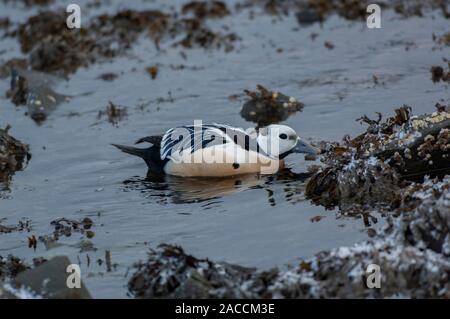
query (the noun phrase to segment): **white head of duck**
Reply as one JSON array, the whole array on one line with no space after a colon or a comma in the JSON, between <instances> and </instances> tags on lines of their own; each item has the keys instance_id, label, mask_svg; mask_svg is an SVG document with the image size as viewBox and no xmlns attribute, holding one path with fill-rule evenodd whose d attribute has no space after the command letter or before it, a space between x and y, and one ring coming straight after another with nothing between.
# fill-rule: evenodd
<instances>
[{"instance_id":1,"label":"white head of duck","mask_svg":"<svg viewBox=\"0 0 450 319\"><path fill-rule=\"evenodd\" d=\"M317 150L298 136L294 129L285 125L276 125L274 124L260 129L257 137L258 145L269 155L281 159L292 153L302 153L314 155L317 155Z\"/></svg>"}]
</instances>

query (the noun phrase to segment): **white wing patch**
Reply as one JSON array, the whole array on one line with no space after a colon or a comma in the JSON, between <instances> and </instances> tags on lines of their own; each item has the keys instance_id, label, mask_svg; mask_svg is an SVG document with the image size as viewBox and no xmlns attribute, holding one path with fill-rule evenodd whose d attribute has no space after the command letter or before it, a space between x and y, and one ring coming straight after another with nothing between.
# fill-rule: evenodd
<instances>
[{"instance_id":1,"label":"white wing patch","mask_svg":"<svg viewBox=\"0 0 450 319\"><path fill-rule=\"evenodd\" d=\"M192 125L193 126L183 126L171 129L166 132L162 138L160 154L162 160L169 159L174 160L178 159L186 152L193 153L198 150L213 146L214 145L219 145L233 142L227 134L217 125L201 125L196 126Z\"/></svg>"}]
</instances>

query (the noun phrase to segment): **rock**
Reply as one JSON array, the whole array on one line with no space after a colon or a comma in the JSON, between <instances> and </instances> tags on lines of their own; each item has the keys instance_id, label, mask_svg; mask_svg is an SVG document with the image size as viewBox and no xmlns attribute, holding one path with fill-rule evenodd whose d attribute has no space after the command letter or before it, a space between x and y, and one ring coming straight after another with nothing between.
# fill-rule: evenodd
<instances>
[{"instance_id":1,"label":"rock","mask_svg":"<svg viewBox=\"0 0 450 319\"><path fill-rule=\"evenodd\" d=\"M288 96L278 92L270 91L261 85L257 85L257 91L244 90L245 93L250 99L243 104L240 114L243 118L258 124L258 126L265 126L283 121L293 114L303 109L304 104L296 100L296 98Z\"/></svg>"},{"instance_id":2,"label":"rock","mask_svg":"<svg viewBox=\"0 0 450 319\"><path fill-rule=\"evenodd\" d=\"M46 119L49 114L61 103L70 100L70 97L55 92L51 87L59 78L40 72L25 70L18 68L11 68L11 80L10 88L7 92L7 96L15 105L26 105L28 108L28 115L39 124Z\"/></svg>"},{"instance_id":3,"label":"rock","mask_svg":"<svg viewBox=\"0 0 450 319\"><path fill-rule=\"evenodd\" d=\"M90 294L82 282L81 283L81 288L68 288L66 283L69 273L66 272L67 267L71 264L70 260L64 256L56 256L40 265L35 268L24 271L17 275L14 282L18 287L27 287L39 295L45 298L56 299L88 299L92 298Z\"/></svg>"},{"instance_id":4,"label":"rock","mask_svg":"<svg viewBox=\"0 0 450 319\"><path fill-rule=\"evenodd\" d=\"M354 139L346 138L343 144L333 143L322 146L324 155L321 160L328 166L316 172L311 178L306 187L305 195L316 203L328 207L339 206L340 210L348 213L355 208L360 212L376 207L391 209L398 207L400 195L404 186L410 181L422 181L425 175L442 177L450 173L448 164L450 153L450 115L443 106L437 105L438 111L428 115L418 116L412 116L410 108L405 106L396 110L395 115L382 122L380 113L378 120L372 120L364 117L359 120L369 124L367 131Z\"/></svg>"},{"instance_id":5,"label":"rock","mask_svg":"<svg viewBox=\"0 0 450 319\"><path fill-rule=\"evenodd\" d=\"M240 294L239 284L249 278L254 271L254 269L222 263L215 263L205 259L198 259L185 253L181 247L169 245L161 245L156 250L151 252L147 262L140 262L135 265L136 271L130 280L128 286L130 291L135 297L144 298L212 298L219 296L232 298L245 297L245 294Z\"/></svg>"},{"instance_id":6,"label":"rock","mask_svg":"<svg viewBox=\"0 0 450 319\"><path fill-rule=\"evenodd\" d=\"M9 136L9 131L10 127L8 126L4 129L0 129L0 183L8 184L11 176L17 171L24 169L25 165L31 158L31 154L29 150L29 146L21 142L10 135Z\"/></svg>"},{"instance_id":7,"label":"rock","mask_svg":"<svg viewBox=\"0 0 450 319\"><path fill-rule=\"evenodd\" d=\"M274 269L263 271L197 258L187 254L179 247L168 245L162 245L150 252L148 261L135 264L135 272L129 282L128 286L131 293L139 298L331 298L450 298L450 176L439 182L435 180L428 180L421 184L414 184L404 190L402 209L406 213L396 220L389 219L387 226L378 233L374 233L371 240L361 242L349 247L341 247L319 253L312 258L300 261L298 265L288 270ZM371 263L380 266L380 288L372 289L367 287L368 267Z\"/></svg>"},{"instance_id":8,"label":"rock","mask_svg":"<svg viewBox=\"0 0 450 319\"><path fill-rule=\"evenodd\" d=\"M136 41L139 35L145 33L154 40L155 45L158 49L162 40L168 38L181 38L174 44L189 48L199 47L207 49L224 47L227 52L233 49L233 42L239 38L233 33L223 33L214 31L207 26L203 17L222 17L229 13L225 3L219 1L205 2L195 1L185 5L182 9L184 13L193 13L194 17L187 17L177 12L164 12L156 10L122 10L113 15L104 14L91 18L79 32L75 32L65 27L66 16L64 11L43 11L36 15L30 17L11 34L18 35L21 46L22 52L29 55L29 65L35 70L51 73L62 72L67 75L74 73L79 68L95 62L104 61L125 53Z\"/></svg>"}]
</instances>

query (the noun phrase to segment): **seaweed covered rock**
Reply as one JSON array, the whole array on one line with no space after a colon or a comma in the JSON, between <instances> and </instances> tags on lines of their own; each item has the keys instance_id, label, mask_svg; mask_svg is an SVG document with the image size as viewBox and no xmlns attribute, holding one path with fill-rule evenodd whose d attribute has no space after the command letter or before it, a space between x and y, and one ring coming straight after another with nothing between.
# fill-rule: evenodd
<instances>
[{"instance_id":1,"label":"seaweed covered rock","mask_svg":"<svg viewBox=\"0 0 450 319\"><path fill-rule=\"evenodd\" d=\"M283 121L293 114L303 109L304 104L296 100L296 98L288 96L278 92L270 91L261 85L257 85L257 91L244 90L245 94L250 98L242 107L240 114L245 119L257 123L258 126L265 126Z\"/></svg>"},{"instance_id":2,"label":"seaweed covered rock","mask_svg":"<svg viewBox=\"0 0 450 319\"><path fill-rule=\"evenodd\" d=\"M195 297L230 298L387 298L399 297L420 298L450 298L450 176L439 182L430 179L421 184L412 184L407 190L402 198L401 208L405 213L395 220L391 219L384 229L373 240L361 242L349 247L342 247L322 252L311 258L300 262L297 267L283 271L276 269L261 271L238 266L198 259L185 253L181 248L169 245L163 245L151 252L148 261L137 263L134 275L129 282L129 291L138 298L170 297L189 298ZM380 267L379 288L375 289L367 288L368 277L372 272L368 265L376 265Z\"/></svg>"},{"instance_id":3,"label":"seaweed covered rock","mask_svg":"<svg viewBox=\"0 0 450 319\"><path fill-rule=\"evenodd\" d=\"M378 298L395 297L426 298L448 298L450 294L450 263L449 258L450 230L450 177L446 177L443 181L429 180L422 184L413 184L403 197L402 209L407 211L395 221L391 221L375 240L358 243L350 247L342 247L318 254L311 260L302 262L298 269L279 276L269 288L274 295L280 297L331 297ZM379 265L381 270L380 289L368 289L365 283L368 275L367 267L371 264Z\"/></svg>"},{"instance_id":4,"label":"seaweed covered rock","mask_svg":"<svg viewBox=\"0 0 450 319\"><path fill-rule=\"evenodd\" d=\"M135 265L136 271L130 280L128 286L130 291L135 297L144 298L212 298L216 297L231 298L241 298L246 297L244 290L241 294L239 285L243 282L249 279L255 270L239 266L222 263L218 263L212 262L206 259L198 259L185 253L181 247L162 244L157 249L151 251L147 262L140 262Z\"/></svg>"},{"instance_id":5,"label":"seaweed covered rock","mask_svg":"<svg viewBox=\"0 0 450 319\"><path fill-rule=\"evenodd\" d=\"M365 20L370 13L367 12L368 5L374 3L368 0L320 0L298 1L287 1L267 0L263 2L265 10L268 14L277 15L286 14L291 11L298 12L297 17L300 24L305 25L316 22L321 22L326 18L334 14L338 15L348 20ZM449 14L446 0L427 1L417 0L391 0L387 1L377 1L382 10L389 9L393 9L398 14L405 17L416 16L422 16L426 10L440 9L444 17L449 18ZM260 3L260 1L254 0L249 0L246 2Z\"/></svg>"},{"instance_id":6,"label":"seaweed covered rock","mask_svg":"<svg viewBox=\"0 0 450 319\"><path fill-rule=\"evenodd\" d=\"M15 171L21 170L25 167L25 163L31 158L31 154L29 151L29 146L12 137L9 133L10 126L8 126L4 129L0 129L0 183L7 183Z\"/></svg>"},{"instance_id":7,"label":"seaweed covered rock","mask_svg":"<svg viewBox=\"0 0 450 319\"><path fill-rule=\"evenodd\" d=\"M104 61L122 54L135 43L139 35L144 34L150 37L158 49L162 39L179 39L174 45L181 45L186 48L201 47L206 49L223 47L228 51L233 48L232 42L239 38L233 33L223 33L214 31L206 25L204 17L221 17L228 14L228 9L221 1L204 2L195 2L183 6L183 15L173 11L165 12L154 10L134 10L128 9L122 10L113 15L105 14L93 17L84 27L78 30L71 30L66 27L66 15L64 11L44 11L30 17L14 31L9 35L17 35L23 52L29 55L29 63L32 69L46 72L70 74L75 72L79 68L98 61ZM193 13L194 17L184 16Z\"/></svg>"},{"instance_id":8,"label":"seaweed covered rock","mask_svg":"<svg viewBox=\"0 0 450 319\"><path fill-rule=\"evenodd\" d=\"M385 206L392 208L398 207L401 188L407 186L407 180L420 181L425 175L442 177L450 172L449 162L450 144L449 136L450 122L450 114L445 107L439 106L437 111L430 115L419 116L412 116L410 107L404 106L395 111L395 115L383 121L380 113L378 120L372 120L364 116L360 120L370 125L365 132L353 139L346 137L342 143L324 143L321 147L324 154L322 161L327 165L312 176L306 187L306 195L316 203L329 207L338 205L344 211L350 209L355 205L374 206Z\"/></svg>"}]
</instances>

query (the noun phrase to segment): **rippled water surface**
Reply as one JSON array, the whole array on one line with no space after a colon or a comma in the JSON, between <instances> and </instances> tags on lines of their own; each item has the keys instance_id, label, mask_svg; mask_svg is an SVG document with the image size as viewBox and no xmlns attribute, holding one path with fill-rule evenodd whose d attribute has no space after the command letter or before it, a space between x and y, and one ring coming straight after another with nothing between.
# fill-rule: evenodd
<instances>
[{"instance_id":1,"label":"rippled water surface","mask_svg":"<svg viewBox=\"0 0 450 319\"><path fill-rule=\"evenodd\" d=\"M26 169L14 176L10 191L0 201L0 218L7 218L5 224L15 224L20 218L29 218L32 224L32 233L18 232L0 235L0 255L14 254L29 261L38 256L67 255L73 262L81 261L83 279L94 297L126 297L127 270L135 261L145 258L148 249L162 243L176 243L195 256L265 268L284 265L322 250L353 243L368 237L361 219L337 218L337 211L328 211L303 199L304 180L284 176L257 178L252 176L212 180L169 178L162 180L145 180L146 168L144 161L119 152L110 143L131 144L142 136L159 134L176 125L191 124L195 118L208 122L220 122L246 128L253 125L239 116L242 101L229 100L229 96L260 84L296 97L306 105L304 109L283 123L290 125L304 138L314 140L339 140L346 134L356 135L364 129L355 119L365 114L372 116L374 112L391 113L394 108L408 103L417 114L432 111L434 104L442 99L448 102L448 86L430 81L429 67L442 63L442 58L449 55L449 49L433 49L432 33L441 34L448 31L448 23L439 12L428 13L425 17L401 18L390 12L383 13L381 30L368 30L363 22L349 22L333 15L323 25L299 26L293 14L280 20L257 11L254 20L248 19L249 11L244 11L209 23L215 28L228 26L242 38L230 53L197 49L185 50L186 59L166 42L158 52L150 40L143 35L126 56L107 62L80 69L67 81L61 80L54 90L74 97L70 102L62 104L39 126L26 115L24 107L15 107L2 93L0 99L0 126L11 124L11 134L30 145L33 157ZM50 221L60 217L80 219L89 216L94 222L93 250L80 251L81 234L59 239L59 246L48 249L40 242L35 251L27 247L27 236L51 234ZM97 117L98 110L104 110L109 101L128 107L128 117L116 125ZM150 1L136 1L129 5L113 1L89 13L113 12L129 6L140 9L167 7ZM36 10L25 11L16 6L0 3L0 16L9 16L15 22L22 21ZM20 55L17 40L8 38L0 40L1 61ZM292 154L287 161L294 172L301 172L312 163ZM108 273L104 264L98 265L95 260L104 257L106 249L110 251L114 268ZM159 65L159 75L152 81L144 68L155 64ZM120 76L110 83L97 78L104 72L115 72ZM0 93L9 89L9 79L1 79ZM331 50L324 47L325 40L336 46ZM175 70L171 65L185 64L185 69ZM310 222L316 215L326 216L318 222ZM87 266L87 254L92 262ZM373 80L374 74L378 79L378 85ZM311 33L318 33L314 41Z\"/></svg>"}]
</instances>

